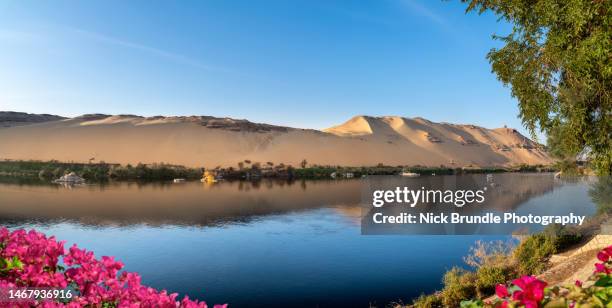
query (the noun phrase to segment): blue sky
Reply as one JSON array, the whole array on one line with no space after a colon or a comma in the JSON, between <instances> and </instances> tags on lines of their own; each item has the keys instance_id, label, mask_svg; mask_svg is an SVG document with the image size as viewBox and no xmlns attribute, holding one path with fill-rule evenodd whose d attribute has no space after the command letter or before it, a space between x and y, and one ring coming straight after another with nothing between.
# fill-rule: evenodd
<instances>
[{"instance_id":1,"label":"blue sky","mask_svg":"<svg viewBox=\"0 0 612 308\"><path fill-rule=\"evenodd\" d=\"M0 109L71 116L89 113L156 115L207 115L245 118L253 121L307 128L323 128L340 123L357 114L420 116L436 121L479 124L486 127L521 126L515 101L491 72L485 56L491 47L500 46L490 35L507 33L511 28L492 15L465 14L465 5L455 1L382 0L360 1L301 0L257 1L5 1L0 5Z\"/></svg>"}]
</instances>

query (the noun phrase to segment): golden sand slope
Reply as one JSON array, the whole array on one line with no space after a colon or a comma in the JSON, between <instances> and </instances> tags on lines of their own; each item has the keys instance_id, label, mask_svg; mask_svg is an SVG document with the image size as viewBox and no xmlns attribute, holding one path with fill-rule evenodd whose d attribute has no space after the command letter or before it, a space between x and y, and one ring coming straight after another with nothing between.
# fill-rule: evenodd
<instances>
[{"instance_id":1,"label":"golden sand slope","mask_svg":"<svg viewBox=\"0 0 612 308\"><path fill-rule=\"evenodd\" d=\"M553 161L538 145L511 128L488 129L471 125L459 125L431 122L422 118L382 117L358 116L341 125L321 131L300 129L253 123L244 120L222 119L210 117L154 117L90 115L75 118L16 127L0 128L0 159L23 159L86 162L91 158L100 161L126 164L163 162L191 166L215 167L220 166L235 166L246 159L256 162L270 162L296 165L305 158L310 164L355 166L383 164L387 165L468 166L505 166L523 163L532 164L548 164Z\"/></svg>"}]
</instances>

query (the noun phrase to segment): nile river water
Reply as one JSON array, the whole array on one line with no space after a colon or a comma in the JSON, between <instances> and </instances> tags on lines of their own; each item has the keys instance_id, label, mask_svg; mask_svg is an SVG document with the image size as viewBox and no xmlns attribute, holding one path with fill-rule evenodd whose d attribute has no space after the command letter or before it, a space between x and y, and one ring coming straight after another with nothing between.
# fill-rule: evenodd
<instances>
[{"instance_id":1,"label":"nile river water","mask_svg":"<svg viewBox=\"0 0 612 308\"><path fill-rule=\"evenodd\" d=\"M69 187L47 184L0 180L0 219L3 225L13 228L35 228L60 239L94 251L97 256L112 255L123 261L127 270L139 272L143 277L143 283L214 303L229 303L231 307L366 307L370 304L383 307L391 302L406 302L422 293L440 288L442 274L454 265L464 266L462 259L476 240L508 239L503 235L494 236L360 235L360 208L363 186L369 179L356 180L275 182L223 182L213 185L191 182L177 184L167 183L115 183ZM592 179L565 182L552 179L552 174L532 174L528 184L507 186L496 202L501 209L520 209L543 210L552 207L571 209L587 215L595 214L597 206L591 199L594 183ZM432 177L421 177L406 183L418 187ZM485 175L452 176L454 181L461 181ZM506 174L498 176L517 177L522 175Z\"/></svg>"}]
</instances>

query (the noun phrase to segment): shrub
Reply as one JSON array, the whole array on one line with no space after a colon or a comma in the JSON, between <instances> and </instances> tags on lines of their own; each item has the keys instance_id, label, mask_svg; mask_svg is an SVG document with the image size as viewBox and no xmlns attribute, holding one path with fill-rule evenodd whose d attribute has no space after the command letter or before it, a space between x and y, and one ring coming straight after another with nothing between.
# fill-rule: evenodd
<instances>
[{"instance_id":1,"label":"shrub","mask_svg":"<svg viewBox=\"0 0 612 308\"><path fill-rule=\"evenodd\" d=\"M579 229L575 227L565 226L558 224L551 224L545 229L543 233L553 238L554 243L556 251L561 251L565 250L578 243L583 239L583 236Z\"/></svg>"},{"instance_id":2,"label":"shrub","mask_svg":"<svg viewBox=\"0 0 612 308\"><path fill-rule=\"evenodd\" d=\"M442 304L446 307L458 307L463 299L475 297L476 293L476 282L477 278L475 273L457 267L453 267L450 271L446 272L443 279L444 287L441 293Z\"/></svg>"},{"instance_id":3,"label":"shrub","mask_svg":"<svg viewBox=\"0 0 612 308\"><path fill-rule=\"evenodd\" d=\"M494 241L486 242L479 240L470 248L469 255L464 258L464 260L470 267L477 268L484 266L496 267L499 266L507 266L509 261L509 256L517 244L513 241Z\"/></svg>"},{"instance_id":4,"label":"shrub","mask_svg":"<svg viewBox=\"0 0 612 308\"><path fill-rule=\"evenodd\" d=\"M562 160L555 163L554 168L561 171L563 174L563 176L568 177L577 176L581 175L581 172L577 165L575 161L571 160Z\"/></svg>"},{"instance_id":5,"label":"shrub","mask_svg":"<svg viewBox=\"0 0 612 308\"><path fill-rule=\"evenodd\" d=\"M53 177L53 171L47 168L42 168L38 174L38 177L42 179L49 179Z\"/></svg>"},{"instance_id":6,"label":"shrub","mask_svg":"<svg viewBox=\"0 0 612 308\"><path fill-rule=\"evenodd\" d=\"M539 274L546 268L548 259L556 250L556 245L553 237L544 233L537 233L529 236L520 243L513 253L513 258L517 261L518 273L521 275L526 275Z\"/></svg>"},{"instance_id":7,"label":"shrub","mask_svg":"<svg viewBox=\"0 0 612 308\"><path fill-rule=\"evenodd\" d=\"M485 307L489 308L512 307L612 307L612 245L597 253L597 258L600 262L595 264L595 272L587 279L591 282L587 285L580 281L575 281L574 285L547 287L547 283L538 279L534 276L526 275L512 281L510 286L503 284L497 285L495 289L497 297L492 300L467 300L461 302L461 308L476 308Z\"/></svg>"},{"instance_id":8,"label":"shrub","mask_svg":"<svg viewBox=\"0 0 612 308\"><path fill-rule=\"evenodd\" d=\"M517 244L513 241L494 241L488 242L478 241L470 249L470 254L464 258L465 262L476 270L476 290L479 296L492 294L496 285L500 283L504 283L516 275L514 268L516 264L512 259L511 255L512 251Z\"/></svg>"},{"instance_id":9,"label":"shrub","mask_svg":"<svg viewBox=\"0 0 612 308\"><path fill-rule=\"evenodd\" d=\"M496 285L504 283L514 277L514 270L509 266L505 266L499 265L497 266L485 266L479 267L476 273L477 278L476 283L476 287L478 296L481 297L492 294L494 291Z\"/></svg>"},{"instance_id":10,"label":"shrub","mask_svg":"<svg viewBox=\"0 0 612 308\"><path fill-rule=\"evenodd\" d=\"M429 295L421 294L417 299L413 301L413 306L416 308L440 308L444 307L442 301L440 297L434 294Z\"/></svg>"}]
</instances>

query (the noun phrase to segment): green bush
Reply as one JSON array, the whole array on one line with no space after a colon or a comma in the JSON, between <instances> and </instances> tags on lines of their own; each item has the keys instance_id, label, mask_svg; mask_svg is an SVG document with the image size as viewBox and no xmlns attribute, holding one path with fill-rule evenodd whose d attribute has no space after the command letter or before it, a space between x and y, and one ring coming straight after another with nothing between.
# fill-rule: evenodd
<instances>
[{"instance_id":1,"label":"green bush","mask_svg":"<svg viewBox=\"0 0 612 308\"><path fill-rule=\"evenodd\" d=\"M486 266L486 265L477 269L476 276L476 286L477 292L479 297L484 297L493 294L495 290L495 285L505 283L513 277L515 276L514 272L510 266Z\"/></svg>"},{"instance_id":2,"label":"green bush","mask_svg":"<svg viewBox=\"0 0 612 308\"><path fill-rule=\"evenodd\" d=\"M602 176L597 178L597 182L592 184L592 186L589 192L590 197L597 206L597 214L612 214L612 176Z\"/></svg>"},{"instance_id":3,"label":"green bush","mask_svg":"<svg viewBox=\"0 0 612 308\"><path fill-rule=\"evenodd\" d=\"M418 308L440 308L444 307L442 301L440 297L434 294L429 295L421 294L417 299L413 301L413 307Z\"/></svg>"},{"instance_id":4,"label":"green bush","mask_svg":"<svg viewBox=\"0 0 612 308\"><path fill-rule=\"evenodd\" d=\"M564 176L568 177L581 175L581 173L575 161L571 160L561 160L556 163L555 162L554 168L561 171L562 172Z\"/></svg>"},{"instance_id":5,"label":"green bush","mask_svg":"<svg viewBox=\"0 0 612 308\"><path fill-rule=\"evenodd\" d=\"M550 256L556 252L556 247L555 238L545 233L537 233L529 236L518 245L513 254L513 256L517 263L518 275L532 275L541 273L546 268L548 259Z\"/></svg>"},{"instance_id":6,"label":"green bush","mask_svg":"<svg viewBox=\"0 0 612 308\"><path fill-rule=\"evenodd\" d=\"M39 171L38 176L41 179L49 179L53 178L53 171L48 168L43 168L43 169Z\"/></svg>"},{"instance_id":7,"label":"green bush","mask_svg":"<svg viewBox=\"0 0 612 308\"><path fill-rule=\"evenodd\" d=\"M475 273L454 266L450 271L446 272L443 279L444 287L441 293L442 304L446 307L459 307L462 300L469 298L473 298L476 294L476 282L477 278Z\"/></svg>"},{"instance_id":8,"label":"green bush","mask_svg":"<svg viewBox=\"0 0 612 308\"><path fill-rule=\"evenodd\" d=\"M555 251L563 251L582 241L584 237L578 228L575 227L565 226L558 224L550 224L543 232L544 234L552 238L554 242L555 246Z\"/></svg>"}]
</instances>

